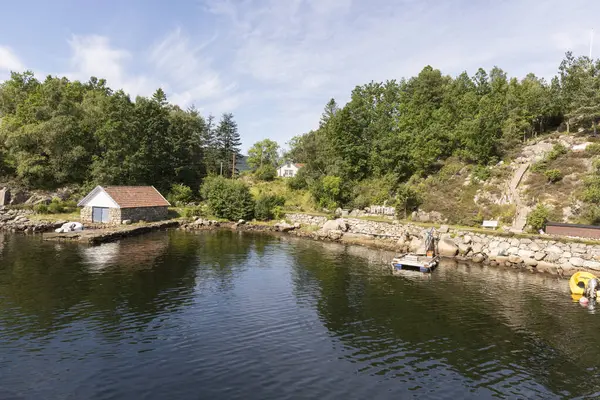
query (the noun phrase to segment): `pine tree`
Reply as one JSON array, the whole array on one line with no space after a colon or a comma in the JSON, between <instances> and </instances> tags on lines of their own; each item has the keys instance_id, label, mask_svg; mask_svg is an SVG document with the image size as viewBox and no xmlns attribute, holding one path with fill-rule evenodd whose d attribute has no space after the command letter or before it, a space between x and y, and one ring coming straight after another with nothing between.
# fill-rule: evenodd
<instances>
[{"instance_id":1,"label":"pine tree","mask_svg":"<svg viewBox=\"0 0 600 400\"><path fill-rule=\"evenodd\" d=\"M234 155L239 160L241 144L241 141L236 122L235 123L233 113L224 113L215 132L215 136L218 152L218 161L223 163L223 175L228 176L232 176L237 172L237 168L233 165L234 161Z\"/></svg>"}]
</instances>

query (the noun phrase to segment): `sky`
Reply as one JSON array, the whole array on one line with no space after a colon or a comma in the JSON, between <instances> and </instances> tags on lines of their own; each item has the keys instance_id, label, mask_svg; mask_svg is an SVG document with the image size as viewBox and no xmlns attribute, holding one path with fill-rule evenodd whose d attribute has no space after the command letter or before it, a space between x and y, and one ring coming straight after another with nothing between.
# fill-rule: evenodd
<instances>
[{"instance_id":1,"label":"sky","mask_svg":"<svg viewBox=\"0 0 600 400\"><path fill-rule=\"evenodd\" d=\"M25 4L14 1L0 0L0 81L9 77L11 71L31 70L41 79L49 74L87 81L92 76L107 79L110 88L123 89L132 95L150 95L159 87L164 89L170 102L186 107L194 105L205 115L233 112L237 121L245 152L255 141L270 138L284 146L294 136L316 128L325 104L333 97L340 104L347 102L353 87L373 81L382 81L414 76L427 64L439 69L445 74L456 75L466 70L472 76L480 66L488 70L497 65L511 76L524 77L529 71L548 79L554 76L566 50L578 55L589 55L592 28L596 31L593 57L600 56L600 0L220 0L179 0L170 2L157 0L30 0Z\"/></svg>"}]
</instances>

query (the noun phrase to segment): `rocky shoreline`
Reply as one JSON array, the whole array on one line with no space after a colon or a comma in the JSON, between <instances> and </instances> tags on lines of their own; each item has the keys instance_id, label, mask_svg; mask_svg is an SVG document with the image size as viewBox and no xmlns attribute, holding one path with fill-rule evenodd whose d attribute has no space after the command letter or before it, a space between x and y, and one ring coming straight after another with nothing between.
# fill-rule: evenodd
<instances>
[{"instance_id":1,"label":"rocky shoreline","mask_svg":"<svg viewBox=\"0 0 600 400\"><path fill-rule=\"evenodd\" d=\"M27 234L34 233L42 233L52 231L68 221L47 222L30 220L29 216L33 214L33 211L29 210L10 209L5 207L0 207L0 231L13 232L13 233L20 232Z\"/></svg>"},{"instance_id":2,"label":"rocky shoreline","mask_svg":"<svg viewBox=\"0 0 600 400\"><path fill-rule=\"evenodd\" d=\"M478 263L492 266L507 267L535 272L568 277L576 271L588 271L596 274L600 273L600 242L593 244L572 239L549 237L527 237L499 232L484 233L455 229L443 225L434 229L439 253L445 258ZM242 222L234 223L224 223L199 219L198 221L181 225L181 229L188 230L233 229L247 231L270 232L284 232L291 235L313 239L361 245L398 252L417 251L423 246L425 233L430 229L411 224L401 224L396 221L389 223L350 218L330 220L323 216L315 216L304 214L286 214L286 220L292 223L283 222L273 225L255 224Z\"/></svg>"}]
</instances>

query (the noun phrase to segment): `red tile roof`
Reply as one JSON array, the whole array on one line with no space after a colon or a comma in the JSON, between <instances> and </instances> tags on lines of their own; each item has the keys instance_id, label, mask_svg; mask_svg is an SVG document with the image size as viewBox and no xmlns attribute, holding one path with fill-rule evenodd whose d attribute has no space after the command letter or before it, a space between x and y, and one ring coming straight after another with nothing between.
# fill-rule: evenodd
<instances>
[{"instance_id":1,"label":"red tile roof","mask_svg":"<svg viewBox=\"0 0 600 400\"><path fill-rule=\"evenodd\" d=\"M152 186L110 186L108 187L104 187L105 192L122 208L154 207L165 206L170 206L170 203Z\"/></svg>"}]
</instances>

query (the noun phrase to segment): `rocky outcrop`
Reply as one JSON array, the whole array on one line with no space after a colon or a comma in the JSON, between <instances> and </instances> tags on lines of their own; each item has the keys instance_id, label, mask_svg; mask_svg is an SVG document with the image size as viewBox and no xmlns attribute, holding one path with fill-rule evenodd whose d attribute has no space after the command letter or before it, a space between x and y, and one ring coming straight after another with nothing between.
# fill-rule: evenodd
<instances>
[{"instance_id":1,"label":"rocky outcrop","mask_svg":"<svg viewBox=\"0 0 600 400\"><path fill-rule=\"evenodd\" d=\"M459 248L454 241L448 238L444 238L439 241L438 246L438 251L441 256L446 257L455 257L459 252Z\"/></svg>"},{"instance_id":2,"label":"rocky outcrop","mask_svg":"<svg viewBox=\"0 0 600 400\"><path fill-rule=\"evenodd\" d=\"M66 221L49 222L39 221L33 221L28 218L33 212L29 210L25 210L9 209L5 207L0 207L0 231L20 232L29 233L38 233L51 231L63 225Z\"/></svg>"}]
</instances>

